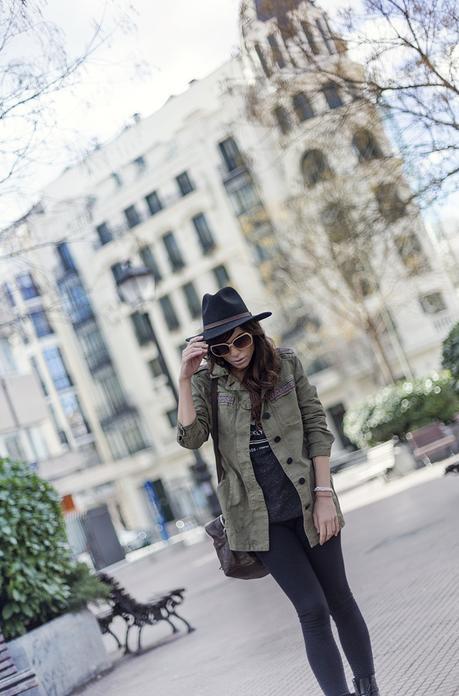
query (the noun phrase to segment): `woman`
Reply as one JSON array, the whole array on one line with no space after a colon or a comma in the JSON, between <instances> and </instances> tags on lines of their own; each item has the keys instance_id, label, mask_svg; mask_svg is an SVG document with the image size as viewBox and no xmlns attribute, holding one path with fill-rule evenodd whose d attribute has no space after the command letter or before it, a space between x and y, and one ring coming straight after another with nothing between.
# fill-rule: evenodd
<instances>
[{"instance_id":1,"label":"woman","mask_svg":"<svg viewBox=\"0 0 459 696\"><path fill-rule=\"evenodd\" d=\"M341 547L341 529L345 524L330 474L329 455L334 437L327 428L325 414L315 387L310 384L294 351L290 349L277 349L258 323L272 313L266 312L253 316L235 289L226 286L214 295L204 294L202 305L203 333L191 338L183 353L180 373L177 439L183 447L197 449L209 438L211 419L210 379L218 379L219 448L225 474L217 489L231 550L254 551L296 608L303 634L309 663L325 696L349 696L342 660L331 630L330 613L335 622L343 650L354 673L353 681L357 696L378 696L371 645L367 627L347 582Z\"/></svg>"}]
</instances>

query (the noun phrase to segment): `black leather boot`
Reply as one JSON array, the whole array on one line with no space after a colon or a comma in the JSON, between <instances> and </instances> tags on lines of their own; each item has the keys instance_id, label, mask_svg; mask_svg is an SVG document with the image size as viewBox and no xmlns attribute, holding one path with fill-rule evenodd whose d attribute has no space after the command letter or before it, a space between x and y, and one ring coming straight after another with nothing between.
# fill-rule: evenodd
<instances>
[{"instance_id":1,"label":"black leather boot","mask_svg":"<svg viewBox=\"0 0 459 696\"><path fill-rule=\"evenodd\" d=\"M353 678L353 684L355 688L356 692L356 696L380 696L379 688L376 683L375 674L369 675L371 676L355 679L357 678Z\"/></svg>"}]
</instances>

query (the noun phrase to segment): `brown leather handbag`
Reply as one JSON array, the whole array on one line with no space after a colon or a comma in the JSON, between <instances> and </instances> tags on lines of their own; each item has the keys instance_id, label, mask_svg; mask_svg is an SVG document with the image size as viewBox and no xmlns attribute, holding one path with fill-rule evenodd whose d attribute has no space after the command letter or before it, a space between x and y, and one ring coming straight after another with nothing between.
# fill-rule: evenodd
<instances>
[{"instance_id":1,"label":"brown leather handbag","mask_svg":"<svg viewBox=\"0 0 459 696\"><path fill-rule=\"evenodd\" d=\"M241 579L254 579L266 576L270 573L253 552L239 551L234 551L230 549L226 533L223 515L221 515L205 525L205 531L212 539L220 564L220 568L226 576ZM224 473L218 446L218 398L217 393L218 379L211 378L212 434L216 465L218 483L222 480Z\"/></svg>"}]
</instances>

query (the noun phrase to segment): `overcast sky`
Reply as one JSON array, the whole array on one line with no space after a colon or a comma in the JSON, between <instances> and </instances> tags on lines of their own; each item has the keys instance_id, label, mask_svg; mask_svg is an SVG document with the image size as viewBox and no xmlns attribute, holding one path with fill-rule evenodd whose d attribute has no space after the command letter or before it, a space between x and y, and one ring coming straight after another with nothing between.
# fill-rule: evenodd
<instances>
[{"instance_id":1,"label":"overcast sky","mask_svg":"<svg viewBox=\"0 0 459 696\"><path fill-rule=\"evenodd\" d=\"M101 22L104 35L109 35L109 40L90 57L76 85L53 96L53 105L58 119L58 129L52 124L44 134L46 145L40 153L31 173L22 183L31 196L59 174L68 163L93 138L103 143L115 136L137 111L144 117L160 108L170 95L182 92L191 80L202 78L228 59L238 48L238 12L240 0L119 0L79 0L77 4L68 0L44 0L44 18L54 23L62 30L69 54L74 56L82 53L93 34L93 22ZM24 210L25 199L22 195L10 198L8 216L15 220ZM18 49L30 57L30 44L26 36ZM343 4L342 0L325 0L324 5L331 9Z\"/></svg>"},{"instance_id":2,"label":"overcast sky","mask_svg":"<svg viewBox=\"0 0 459 696\"><path fill-rule=\"evenodd\" d=\"M93 31L91 22L102 19L103 32L110 35L110 40L90 58L79 81L72 89L60 93L54 99L59 128L50 128L47 138L47 146L30 179L23 182L31 201L34 196L67 165L71 155L67 149L69 144L74 157L92 138L104 142L114 137L137 111L144 117L162 106L170 95L182 92L191 80L202 78L230 57L238 48L238 11L240 0L101 0L80 0L76 3L65 0L48 0L43 14L62 29L69 52L74 55L82 52ZM361 0L322 0L320 4L333 17L338 8L351 4L359 5ZM25 196L10 198L8 216L13 220L24 212Z\"/></svg>"}]
</instances>

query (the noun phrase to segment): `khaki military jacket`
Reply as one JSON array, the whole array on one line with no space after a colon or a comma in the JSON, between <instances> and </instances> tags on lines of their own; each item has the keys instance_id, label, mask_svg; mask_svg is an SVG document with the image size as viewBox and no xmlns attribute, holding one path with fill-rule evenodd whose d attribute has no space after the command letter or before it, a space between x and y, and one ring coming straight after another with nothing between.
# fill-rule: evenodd
<instances>
[{"instance_id":1,"label":"khaki military jacket","mask_svg":"<svg viewBox=\"0 0 459 696\"><path fill-rule=\"evenodd\" d=\"M185 448L197 449L208 439L211 428L211 410L210 379L218 379L218 408L219 442L224 478L218 483L217 494L223 513L229 545L232 550L249 551L269 551L269 519L263 493L255 477L249 452L251 405L249 392L227 368L215 365L212 375L204 364L192 377L192 397L196 412L196 419L189 425L177 424L177 442ZM319 455L329 456L334 437L327 427L324 409L317 395L316 387L310 384L299 359L293 349L278 349L281 357L280 379L270 399L264 401L261 416L266 437L281 466L294 485L302 501L304 529L310 545L314 546L320 541L312 518L314 497L315 473L312 458ZM331 485L340 528L344 526L345 522L331 477Z\"/></svg>"}]
</instances>

